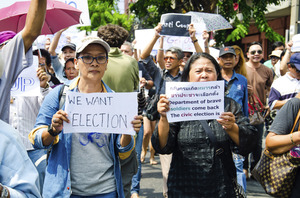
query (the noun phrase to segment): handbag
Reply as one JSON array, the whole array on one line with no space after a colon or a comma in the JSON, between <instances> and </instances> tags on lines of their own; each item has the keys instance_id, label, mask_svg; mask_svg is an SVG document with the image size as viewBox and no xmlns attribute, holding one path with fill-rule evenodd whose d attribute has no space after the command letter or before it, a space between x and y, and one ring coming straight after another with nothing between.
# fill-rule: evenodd
<instances>
[{"instance_id":1,"label":"handbag","mask_svg":"<svg viewBox=\"0 0 300 198\"><path fill-rule=\"evenodd\" d=\"M264 108L262 103L259 99L255 94L252 94L252 95L248 97L248 108L250 124L252 125L256 125L264 123L264 116L263 118L262 112Z\"/></svg>"},{"instance_id":2,"label":"handbag","mask_svg":"<svg viewBox=\"0 0 300 198\"><path fill-rule=\"evenodd\" d=\"M149 120L154 121L159 119L160 115L157 110L157 104L160 98L160 91L162 87L163 82L166 75L165 71L164 70L164 74L161 79L159 87L158 92L152 95L149 102L148 103L145 110L145 115Z\"/></svg>"},{"instance_id":3,"label":"handbag","mask_svg":"<svg viewBox=\"0 0 300 198\"><path fill-rule=\"evenodd\" d=\"M245 198L247 197L245 192L243 188L239 183L238 185L237 179L235 174L235 169L236 171L234 164L232 160L231 161L223 154L225 150L226 150L231 153L232 152L225 148L228 148L226 147L222 147L218 145L216 138L212 132L211 129L208 124L205 120L200 120L200 122L204 129L212 144L215 148L216 154L220 158L225 169L232 181L235 193L235 197L238 198ZM234 170L234 171L230 171L230 170Z\"/></svg>"},{"instance_id":4,"label":"handbag","mask_svg":"<svg viewBox=\"0 0 300 198\"><path fill-rule=\"evenodd\" d=\"M285 153L276 155L271 153L266 148L262 154L261 158L251 173L254 178L261 184L267 194L277 197L285 198L289 197L293 187L297 172L298 168L300 165L300 159L292 156L289 151ZM291 132L292 134L299 119L300 115L300 110L299 110L292 129ZM300 124L298 130L300 130Z\"/></svg>"}]
</instances>

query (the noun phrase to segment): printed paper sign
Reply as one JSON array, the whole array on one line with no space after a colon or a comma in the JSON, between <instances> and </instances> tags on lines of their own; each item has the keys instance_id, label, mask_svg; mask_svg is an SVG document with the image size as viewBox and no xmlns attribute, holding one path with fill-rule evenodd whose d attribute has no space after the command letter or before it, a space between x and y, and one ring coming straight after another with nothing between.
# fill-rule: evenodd
<instances>
[{"instance_id":1,"label":"printed paper sign","mask_svg":"<svg viewBox=\"0 0 300 198\"><path fill-rule=\"evenodd\" d=\"M37 56L33 56L33 64L22 71L15 82L12 88L11 89L11 96L36 96L40 95L40 82L38 76L37 78L38 58Z\"/></svg>"},{"instance_id":2,"label":"printed paper sign","mask_svg":"<svg viewBox=\"0 0 300 198\"><path fill-rule=\"evenodd\" d=\"M137 114L137 92L127 93L84 93L74 92L68 91L66 95L65 110L67 112L70 123L64 122L64 133L85 133L96 132L107 133L126 134L135 135L135 132L133 128L131 123L134 119Z\"/></svg>"},{"instance_id":3,"label":"printed paper sign","mask_svg":"<svg viewBox=\"0 0 300 198\"><path fill-rule=\"evenodd\" d=\"M166 94L169 99L170 103L170 110L167 114L168 122L175 122L193 120L201 120L218 119L220 115L224 112L224 81L211 81L207 82L166 82Z\"/></svg>"},{"instance_id":4,"label":"printed paper sign","mask_svg":"<svg viewBox=\"0 0 300 198\"><path fill-rule=\"evenodd\" d=\"M168 14L163 14L161 17L162 29L160 33L162 35L180 36L184 36L188 37L190 36L188 31L189 25L190 23L191 25L191 16L182 14L174 14L170 13Z\"/></svg>"}]
</instances>

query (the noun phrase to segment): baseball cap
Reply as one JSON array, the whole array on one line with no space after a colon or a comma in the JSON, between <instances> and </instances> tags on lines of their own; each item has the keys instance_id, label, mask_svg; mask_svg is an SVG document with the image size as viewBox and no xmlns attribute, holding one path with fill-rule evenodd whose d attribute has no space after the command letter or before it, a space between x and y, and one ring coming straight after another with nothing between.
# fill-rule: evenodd
<instances>
[{"instance_id":1,"label":"baseball cap","mask_svg":"<svg viewBox=\"0 0 300 198\"><path fill-rule=\"evenodd\" d=\"M274 56L280 58L282 51L283 50L273 50L271 54L268 56L270 57Z\"/></svg>"},{"instance_id":2,"label":"baseball cap","mask_svg":"<svg viewBox=\"0 0 300 198\"><path fill-rule=\"evenodd\" d=\"M293 63L298 70L300 70L300 53L295 53L291 56L290 61L289 63Z\"/></svg>"},{"instance_id":3,"label":"baseball cap","mask_svg":"<svg viewBox=\"0 0 300 198\"><path fill-rule=\"evenodd\" d=\"M83 39L82 40L77 49L76 53L79 53L83 51L88 45L93 44L98 44L102 46L103 46L107 53L111 52L110 51L110 47L107 42L106 42L100 38L98 37L88 36Z\"/></svg>"},{"instance_id":4,"label":"baseball cap","mask_svg":"<svg viewBox=\"0 0 300 198\"><path fill-rule=\"evenodd\" d=\"M62 47L61 51L62 51L66 48L68 47L75 51L76 51L76 45L73 43L68 43Z\"/></svg>"},{"instance_id":5,"label":"baseball cap","mask_svg":"<svg viewBox=\"0 0 300 198\"><path fill-rule=\"evenodd\" d=\"M219 57L220 57L226 54L231 54L236 55L234 48L230 46L226 46L226 47L221 48L219 52Z\"/></svg>"}]
</instances>

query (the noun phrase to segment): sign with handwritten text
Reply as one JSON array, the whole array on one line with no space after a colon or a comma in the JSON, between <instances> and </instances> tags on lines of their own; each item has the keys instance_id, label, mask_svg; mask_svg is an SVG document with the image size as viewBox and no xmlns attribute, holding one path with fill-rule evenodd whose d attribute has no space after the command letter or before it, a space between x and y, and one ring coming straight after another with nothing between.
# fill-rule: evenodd
<instances>
[{"instance_id":1,"label":"sign with handwritten text","mask_svg":"<svg viewBox=\"0 0 300 198\"><path fill-rule=\"evenodd\" d=\"M191 24L191 17L190 15L178 14L169 13L167 14L163 14L161 17L162 30L161 30L160 34L163 35L180 36L184 36L188 37L190 36L189 33L188 28L189 30L189 24Z\"/></svg>"},{"instance_id":2,"label":"sign with handwritten text","mask_svg":"<svg viewBox=\"0 0 300 198\"><path fill-rule=\"evenodd\" d=\"M207 82L166 82L166 94L169 99L170 103L170 111L167 112L167 117L169 122L175 122L193 120L199 120L218 119L222 112L224 112L224 81L211 81Z\"/></svg>"},{"instance_id":3,"label":"sign with handwritten text","mask_svg":"<svg viewBox=\"0 0 300 198\"><path fill-rule=\"evenodd\" d=\"M40 82L38 76L37 78L38 58L37 56L33 56L33 62L32 66L30 66L24 69L19 75L12 88L11 89L11 95L14 96L36 96L40 95Z\"/></svg>"},{"instance_id":4,"label":"sign with handwritten text","mask_svg":"<svg viewBox=\"0 0 300 198\"><path fill-rule=\"evenodd\" d=\"M65 110L67 112L70 123L64 122L64 133L87 133L94 132L109 133L124 134L135 135L135 132L132 126L131 122L137 114L137 92L127 93L84 93L74 92L68 91L66 95Z\"/></svg>"}]
</instances>

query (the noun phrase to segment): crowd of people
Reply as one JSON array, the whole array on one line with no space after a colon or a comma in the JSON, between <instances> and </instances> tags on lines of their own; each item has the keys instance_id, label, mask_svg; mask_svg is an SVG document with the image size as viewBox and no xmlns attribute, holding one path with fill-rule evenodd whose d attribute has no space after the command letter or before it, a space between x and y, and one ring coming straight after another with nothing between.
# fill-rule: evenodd
<instances>
[{"instance_id":1,"label":"crowd of people","mask_svg":"<svg viewBox=\"0 0 300 198\"><path fill-rule=\"evenodd\" d=\"M62 34L67 28L61 30L45 42L45 49L33 49L32 45L41 32L45 17L47 0L31 0L25 26L19 33L8 31L0 32L0 163L0 197L64 197L79 198L83 197L98 198L138 198L141 190L140 186L143 164L148 163L153 166L159 166L156 157L159 156L162 173L163 197L216 197L220 198L237 197L240 190L246 192L247 180L252 178L251 172L258 162L264 147L276 155L286 152L300 144L300 137L297 124L294 133L289 134L300 107L300 52L292 52L293 43L274 42L267 62L263 60L264 49L258 41L250 43L245 51L238 45L220 47L218 57L211 56L209 42L210 34L204 30L202 40L196 37L196 30L191 23L188 28L190 39L194 46L194 51L185 51L175 46L164 49L164 37L160 35L162 24L158 24L154 29L154 35L140 52L135 48L136 41L128 42L129 32L118 25L109 24L98 28L97 36L86 36L78 43L67 42L57 54L57 47ZM65 108L66 92L91 93L137 92L138 105L137 115L130 121L136 136L120 133L102 133L101 131L80 133L64 133L64 123L72 122ZM166 84L170 82L208 82L224 81L224 110L217 119L170 122L167 117L171 104L166 94ZM11 89L21 72L32 65L34 56L38 56L38 67L36 74L39 80L40 90L33 96L10 96ZM252 124L249 119L253 112L248 106L258 102L263 106L259 111L266 118L272 116L272 124L263 122ZM153 120L147 115L146 108L153 94L160 94L157 106L158 118ZM291 197L299 197L300 173L298 173ZM159 48L155 56L151 52L159 40ZM149 162L145 159L149 152ZM266 136L266 145L262 144ZM200 42L205 46L202 50Z\"/></svg>"}]
</instances>

